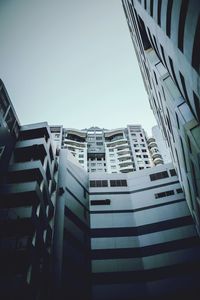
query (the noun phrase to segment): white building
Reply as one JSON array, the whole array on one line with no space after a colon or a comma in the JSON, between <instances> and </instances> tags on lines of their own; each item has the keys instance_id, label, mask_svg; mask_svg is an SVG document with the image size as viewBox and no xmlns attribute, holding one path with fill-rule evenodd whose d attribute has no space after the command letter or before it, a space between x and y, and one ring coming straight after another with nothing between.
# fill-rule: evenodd
<instances>
[{"instance_id":1,"label":"white building","mask_svg":"<svg viewBox=\"0 0 200 300\"><path fill-rule=\"evenodd\" d=\"M52 137L55 141L58 148L68 149L82 166L86 170L89 172L118 173L126 173L145 169L163 163L161 155L160 156L160 160L155 163L155 160L152 156L152 151L149 151L146 134L141 125L127 125L127 128L119 128L111 130L98 128L99 127L92 127L88 129L79 130L75 129L63 129L58 126L51 126L52 133ZM59 132L55 132L58 127Z\"/></svg>"}]
</instances>

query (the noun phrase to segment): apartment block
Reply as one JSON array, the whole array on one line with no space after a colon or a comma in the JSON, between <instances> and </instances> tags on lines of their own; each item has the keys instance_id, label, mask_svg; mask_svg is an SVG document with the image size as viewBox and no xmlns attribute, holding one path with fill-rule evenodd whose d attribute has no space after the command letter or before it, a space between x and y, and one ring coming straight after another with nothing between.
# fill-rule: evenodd
<instances>
[{"instance_id":1,"label":"apartment block","mask_svg":"<svg viewBox=\"0 0 200 300\"><path fill-rule=\"evenodd\" d=\"M123 0L122 3L133 43L146 89L149 97L150 105L170 149L173 162L177 170L182 187L185 192L187 201L198 230L200 233L200 159L200 103L199 70L200 63L199 54L200 26L200 6L198 2L193 0L183 1L175 1L169 0L165 1L129 0Z\"/></svg>"},{"instance_id":2,"label":"apartment block","mask_svg":"<svg viewBox=\"0 0 200 300\"><path fill-rule=\"evenodd\" d=\"M57 143L59 138L59 144L61 141L61 148L69 150L85 170L89 172L118 173L124 173L136 171L149 168L155 165L163 164L162 156L160 154L160 159L155 160L152 156L152 151L149 150L147 136L141 125L127 125L127 127L110 130L97 127L92 127L88 129L79 130L73 129L62 129L59 134L54 132L56 126L52 126L51 128L53 140ZM58 143L55 147L59 148ZM159 151L157 146L157 148L157 154ZM57 128L62 128L58 126ZM57 139L55 136L56 133Z\"/></svg>"}]
</instances>

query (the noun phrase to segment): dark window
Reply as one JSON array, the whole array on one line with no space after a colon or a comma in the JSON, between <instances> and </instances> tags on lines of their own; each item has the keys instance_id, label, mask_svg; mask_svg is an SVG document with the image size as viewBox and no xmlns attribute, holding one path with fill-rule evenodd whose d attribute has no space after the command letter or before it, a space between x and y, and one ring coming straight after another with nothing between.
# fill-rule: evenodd
<instances>
[{"instance_id":1,"label":"dark window","mask_svg":"<svg viewBox=\"0 0 200 300\"><path fill-rule=\"evenodd\" d=\"M159 193L156 193L155 196L156 200L158 198L168 197L166 196L174 195L174 191L172 190L163 192Z\"/></svg>"},{"instance_id":2,"label":"dark window","mask_svg":"<svg viewBox=\"0 0 200 300\"><path fill-rule=\"evenodd\" d=\"M182 188L180 188L175 190L177 191L175 192L179 193L183 193L183 192Z\"/></svg>"},{"instance_id":3,"label":"dark window","mask_svg":"<svg viewBox=\"0 0 200 300\"><path fill-rule=\"evenodd\" d=\"M92 205L110 205L111 200L110 199L106 199L104 200L91 200L90 203Z\"/></svg>"},{"instance_id":4,"label":"dark window","mask_svg":"<svg viewBox=\"0 0 200 300\"><path fill-rule=\"evenodd\" d=\"M166 25L166 33L170 38L171 32L171 16L172 10L173 0L168 0L167 10Z\"/></svg>"},{"instance_id":5,"label":"dark window","mask_svg":"<svg viewBox=\"0 0 200 300\"><path fill-rule=\"evenodd\" d=\"M170 169L169 171L171 176L176 176L177 175L175 169Z\"/></svg>"},{"instance_id":6,"label":"dark window","mask_svg":"<svg viewBox=\"0 0 200 300\"><path fill-rule=\"evenodd\" d=\"M127 186L127 181L125 180L110 180L110 185L111 187L120 186Z\"/></svg>"},{"instance_id":7,"label":"dark window","mask_svg":"<svg viewBox=\"0 0 200 300\"><path fill-rule=\"evenodd\" d=\"M161 10L162 0L158 0L157 9L157 22L160 27L161 24Z\"/></svg>"},{"instance_id":8,"label":"dark window","mask_svg":"<svg viewBox=\"0 0 200 300\"><path fill-rule=\"evenodd\" d=\"M103 142L96 142L96 145L100 145L99 146L103 145Z\"/></svg>"},{"instance_id":9,"label":"dark window","mask_svg":"<svg viewBox=\"0 0 200 300\"><path fill-rule=\"evenodd\" d=\"M162 56L163 60L163 64L166 66L167 66L165 57L164 50L162 45L160 45Z\"/></svg>"},{"instance_id":10,"label":"dark window","mask_svg":"<svg viewBox=\"0 0 200 300\"><path fill-rule=\"evenodd\" d=\"M199 43L200 39L200 16L199 14L198 22L196 28L195 36L194 41L193 47L192 60L192 65L197 72L199 73L200 69L199 71L200 63L200 54L199 56L200 50L200 41Z\"/></svg>"},{"instance_id":11,"label":"dark window","mask_svg":"<svg viewBox=\"0 0 200 300\"><path fill-rule=\"evenodd\" d=\"M161 179L169 177L168 172L167 171L163 171L163 172L156 173L148 175L150 176L150 180L152 181Z\"/></svg>"},{"instance_id":12,"label":"dark window","mask_svg":"<svg viewBox=\"0 0 200 300\"><path fill-rule=\"evenodd\" d=\"M179 26L178 33L178 46L181 51L183 51L183 47L184 35L185 22L188 6L188 0L182 0L182 2L180 12Z\"/></svg>"},{"instance_id":13,"label":"dark window","mask_svg":"<svg viewBox=\"0 0 200 300\"><path fill-rule=\"evenodd\" d=\"M153 1L155 0L150 0L150 15L153 16L153 4L154 2Z\"/></svg>"},{"instance_id":14,"label":"dark window","mask_svg":"<svg viewBox=\"0 0 200 300\"><path fill-rule=\"evenodd\" d=\"M90 187L107 187L108 185L108 181L106 180L95 180L97 181L93 180L91 181L90 182Z\"/></svg>"},{"instance_id":15,"label":"dark window","mask_svg":"<svg viewBox=\"0 0 200 300\"><path fill-rule=\"evenodd\" d=\"M102 137L96 137L96 140L102 140Z\"/></svg>"},{"instance_id":16,"label":"dark window","mask_svg":"<svg viewBox=\"0 0 200 300\"><path fill-rule=\"evenodd\" d=\"M193 92L194 101L197 117L200 122L200 100L198 96L197 96L195 92Z\"/></svg>"},{"instance_id":17,"label":"dark window","mask_svg":"<svg viewBox=\"0 0 200 300\"><path fill-rule=\"evenodd\" d=\"M178 87L179 87L176 77L174 69L173 62L170 56L169 58L170 66L172 74L172 76L177 86Z\"/></svg>"}]
</instances>

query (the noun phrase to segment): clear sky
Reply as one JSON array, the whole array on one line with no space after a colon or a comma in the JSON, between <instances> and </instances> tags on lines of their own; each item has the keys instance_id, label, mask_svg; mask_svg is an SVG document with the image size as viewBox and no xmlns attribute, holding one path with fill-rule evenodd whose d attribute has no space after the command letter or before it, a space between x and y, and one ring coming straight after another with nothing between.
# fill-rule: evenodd
<instances>
[{"instance_id":1,"label":"clear sky","mask_svg":"<svg viewBox=\"0 0 200 300\"><path fill-rule=\"evenodd\" d=\"M120 0L0 0L0 76L4 82L17 113L22 124L46 121L50 124L61 124L67 127L72 127L80 129L95 126L110 128L124 127L128 124L136 123L142 124L148 133L152 132L151 128L156 122L150 108L147 95L144 87L125 17Z\"/></svg>"}]
</instances>

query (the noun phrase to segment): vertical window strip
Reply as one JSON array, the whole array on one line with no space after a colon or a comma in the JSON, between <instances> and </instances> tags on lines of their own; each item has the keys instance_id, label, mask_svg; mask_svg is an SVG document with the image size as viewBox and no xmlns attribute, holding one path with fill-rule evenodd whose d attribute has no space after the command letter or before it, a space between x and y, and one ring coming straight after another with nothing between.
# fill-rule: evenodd
<instances>
[{"instance_id":1,"label":"vertical window strip","mask_svg":"<svg viewBox=\"0 0 200 300\"><path fill-rule=\"evenodd\" d=\"M171 18L172 10L173 0L168 0L167 10L166 25L166 32L167 36L169 36L170 38L171 32Z\"/></svg>"},{"instance_id":2,"label":"vertical window strip","mask_svg":"<svg viewBox=\"0 0 200 300\"><path fill-rule=\"evenodd\" d=\"M188 5L189 1L187 0L182 0L182 3L180 11L179 25L178 32L178 48L183 52L184 33L185 23L188 7Z\"/></svg>"},{"instance_id":3,"label":"vertical window strip","mask_svg":"<svg viewBox=\"0 0 200 300\"><path fill-rule=\"evenodd\" d=\"M200 65L200 54L199 56L200 50L200 14L198 20L198 22L197 23L195 35L193 47L192 60L192 65L197 72L200 73L200 69L199 71Z\"/></svg>"},{"instance_id":4,"label":"vertical window strip","mask_svg":"<svg viewBox=\"0 0 200 300\"><path fill-rule=\"evenodd\" d=\"M161 10L162 0L158 0L157 9L157 22L160 27L161 24Z\"/></svg>"}]
</instances>

